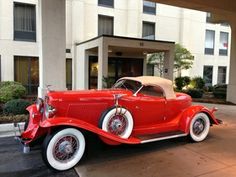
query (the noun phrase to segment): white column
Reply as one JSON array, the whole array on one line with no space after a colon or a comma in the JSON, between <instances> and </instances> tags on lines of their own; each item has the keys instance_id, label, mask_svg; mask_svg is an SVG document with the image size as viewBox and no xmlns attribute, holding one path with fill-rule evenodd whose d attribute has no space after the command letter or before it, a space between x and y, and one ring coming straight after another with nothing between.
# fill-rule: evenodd
<instances>
[{"instance_id":1,"label":"white column","mask_svg":"<svg viewBox=\"0 0 236 177\"><path fill-rule=\"evenodd\" d=\"M60 90L65 90L66 88L65 60L66 56L65 51L66 46L65 20L65 0L39 0L39 45L40 50L39 59L39 72L40 78L38 92L38 97L43 97L45 93L45 89L46 85L52 85L51 89Z\"/></svg>"},{"instance_id":2,"label":"white column","mask_svg":"<svg viewBox=\"0 0 236 177\"><path fill-rule=\"evenodd\" d=\"M103 77L107 77L108 75L108 47L104 42L102 39L100 43L99 42L98 53L98 83L97 87L98 89L102 89L103 87Z\"/></svg>"},{"instance_id":3,"label":"white column","mask_svg":"<svg viewBox=\"0 0 236 177\"><path fill-rule=\"evenodd\" d=\"M164 69L163 74L164 78L166 78L172 80L173 80L173 76L174 62L174 47L172 48L168 51L165 51L164 60Z\"/></svg>"},{"instance_id":4,"label":"white column","mask_svg":"<svg viewBox=\"0 0 236 177\"><path fill-rule=\"evenodd\" d=\"M84 47L77 47L76 50L75 64L76 68L75 73L76 85L76 89L82 90L84 89L88 89L88 69L89 57L88 53Z\"/></svg>"},{"instance_id":5,"label":"white column","mask_svg":"<svg viewBox=\"0 0 236 177\"><path fill-rule=\"evenodd\" d=\"M144 76L147 75L147 62L148 58L146 54L145 57L143 59L143 74Z\"/></svg>"},{"instance_id":6,"label":"white column","mask_svg":"<svg viewBox=\"0 0 236 177\"><path fill-rule=\"evenodd\" d=\"M231 26L232 33L231 34L231 46L230 63L229 80L229 82L227 92L227 101L234 103L236 103L236 76L235 78L236 74L236 21L234 21L234 22Z\"/></svg>"}]
</instances>

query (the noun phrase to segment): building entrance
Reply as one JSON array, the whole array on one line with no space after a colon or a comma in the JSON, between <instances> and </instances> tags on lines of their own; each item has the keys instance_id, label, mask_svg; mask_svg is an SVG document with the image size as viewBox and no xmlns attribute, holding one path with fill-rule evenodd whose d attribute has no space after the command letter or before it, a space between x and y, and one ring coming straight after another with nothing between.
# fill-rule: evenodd
<instances>
[{"instance_id":1,"label":"building entrance","mask_svg":"<svg viewBox=\"0 0 236 177\"><path fill-rule=\"evenodd\" d=\"M122 77L126 77L127 76L132 77L139 76L143 75L143 59L141 58L123 58L113 57L109 57L108 60L108 78L105 78L105 79L108 83L108 87L115 83L115 81ZM98 67L98 57L96 56L90 56L89 59L89 89L97 89L97 85Z\"/></svg>"}]
</instances>

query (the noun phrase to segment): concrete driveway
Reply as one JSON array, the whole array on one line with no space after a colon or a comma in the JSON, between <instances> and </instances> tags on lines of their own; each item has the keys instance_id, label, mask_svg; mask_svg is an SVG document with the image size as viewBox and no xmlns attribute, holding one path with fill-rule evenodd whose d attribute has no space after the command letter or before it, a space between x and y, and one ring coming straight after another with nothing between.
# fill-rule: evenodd
<instances>
[{"instance_id":1,"label":"concrete driveway","mask_svg":"<svg viewBox=\"0 0 236 177\"><path fill-rule=\"evenodd\" d=\"M40 176L44 177L49 176L60 176L101 177L118 177L122 176L127 177L195 177L236 177L236 106L216 105L220 108L216 114L217 118L224 120L224 125L211 127L209 136L203 143L191 143L185 138L181 138L141 145L132 145L110 146L105 145L94 137L90 137L86 155L82 161L76 168L62 173L55 173L47 168L42 161L40 153L40 147L36 147L28 154L22 154L18 143L12 138L1 138L0 155L0 176L3 177L17 176L21 177ZM206 105L212 107L215 105Z\"/></svg>"},{"instance_id":2,"label":"concrete driveway","mask_svg":"<svg viewBox=\"0 0 236 177\"><path fill-rule=\"evenodd\" d=\"M223 125L211 127L209 137L204 142L198 143L191 143L185 138L181 138L147 144L131 146L124 145L115 147L107 146L94 142L94 145L88 149L88 153L83 163L82 163L75 168L80 177L95 177L99 176L108 177L118 177L122 176L131 177L236 177L236 106L215 105L207 104L205 105L209 107L217 106L219 110L216 114L217 118L221 119L225 122Z\"/></svg>"}]
</instances>

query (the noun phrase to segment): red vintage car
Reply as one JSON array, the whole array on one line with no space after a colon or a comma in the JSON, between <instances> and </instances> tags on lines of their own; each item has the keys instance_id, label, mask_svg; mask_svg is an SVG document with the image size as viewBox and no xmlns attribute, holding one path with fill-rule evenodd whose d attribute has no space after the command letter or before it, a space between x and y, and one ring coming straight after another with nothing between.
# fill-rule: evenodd
<instances>
[{"instance_id":1,"label":"red vintage car","mask_svg":"<svg viewBox=\"0 0 236 177\"><path fill-rule=\"evenodd\" d=\"M28 125L21 136L22 141L26 147L40 137L45 137L43 144L42 153L43 158L48 165L54 169L62 171L72 168L79 162L83 155L85 150L86 140L84 133L87 131L98 135L104 143L111 145L118 145L122 143L129 144L136 144L152 142L167 139L186 136L190 136L193 141L198 142L203 141L207 136L211 125L221 123L214 117L213 113L216 109L209 110L205 107L198 105L192 105L191 97L182 93L175 93L171 81L163 78L146 76L140 77L127 77L119 79L111 89L103 90L69 91L49 91L43 100L39 98L36 103L27 108L30 114Z\"/></svg>"}]
</instances>

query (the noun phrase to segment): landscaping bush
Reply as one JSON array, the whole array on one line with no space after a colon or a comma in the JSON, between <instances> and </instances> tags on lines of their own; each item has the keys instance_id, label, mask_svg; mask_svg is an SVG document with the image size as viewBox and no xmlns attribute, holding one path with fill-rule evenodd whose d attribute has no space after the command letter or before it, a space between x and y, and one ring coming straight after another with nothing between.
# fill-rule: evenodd
<instances>
[{"instance_id":1,"label":"landscaping bush","mask_svg":"<svg viewBox=\"0 0 236 177\"><path fill-rule=\"evenodd\" d=\"M213 86L204 86L203 90L206 92L212 92L213 90Z\"/></svg>"},{"instance_id":2,"label":"landscaping bush","mask_svg":"<svg viewBox=\"0 0 236 177\"><path fill-rule=\"evenodd\" d=\"M26 90L24 86L20 83L11 81L3 81L5 82L0 82L0 102L5 103L13 99L16 99L21 98L26 95Z\"/></svg>"},{"instance_id":3,"label":"landscaping bush","mask_svg":"<svg viewBox=\"0 0 236 177\"><path fill-rule=\"evenodd\" d=\"M175 82L176 88L177 90L181 91L183 88L184 87L189 85L191 80L190 81L190 77L186 76L182 77L179 77L175 78Z\"/></svg>"},{"instance_id":4,"label":"landscaping bush","mask_svg":"<svg viewBox=\"0 0 236 177\"><path fill-rule=\"evenodd\" d=\"M21 99L16 99L9 101L4 105L3 109L3 113L7 115L14 114L12 115L26 114L28 113L26 109L31 103L29 101Z\"/></svg>"},{"instance_id":5,"label":"landscaping bush","mask_svg":"<svg viewBox=\"0 0 236 177\"><path fill-rule=\"evenodd\" d=\"M219 85L215 85L213 89L213 94L215 98L225 99L226 98L227 90L227 85L226 84L223 84Z\"/></svg>"},{"instance_id":6,"label":"landscaping bush","mask_svg":"<svg viewBox=\"0 0 236 177\"><path fill-rule=\"evenodd\" d=\"M199 77L195 77L191 80L190 85L193 87L191 88L199 89L203 89L205 85L205 80L204 82L203 78Z\"/></svg>"},{"instance_id":7,"label":"landscaping bush","mask_svg":"<svg viewBox=\"0 0 236 177\"><path fill-rule=\"evenodd\" d=\"M203 94L203 90L197 89L189 89L184 92L189 95L193 98L202 98Z\"/></svg>"}]
</instances>

